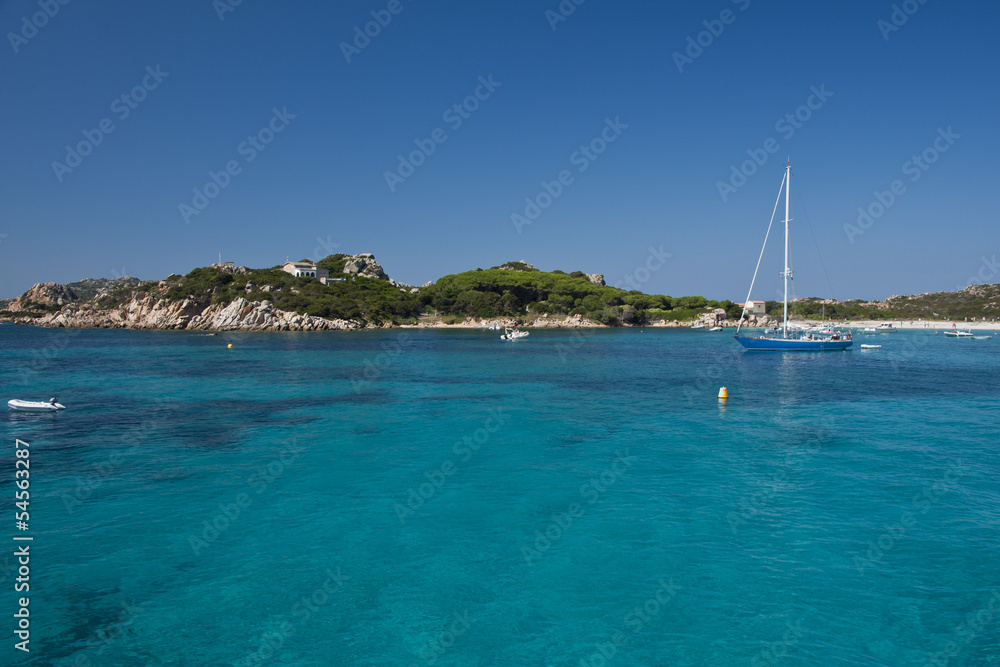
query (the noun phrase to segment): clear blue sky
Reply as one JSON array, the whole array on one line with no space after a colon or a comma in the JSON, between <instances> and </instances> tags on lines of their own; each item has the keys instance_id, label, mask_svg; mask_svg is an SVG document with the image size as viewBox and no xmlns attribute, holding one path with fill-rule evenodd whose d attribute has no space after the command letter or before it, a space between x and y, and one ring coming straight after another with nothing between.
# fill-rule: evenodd
<instances>
[{"instance_id":1,"label":"clear blue sky","mask_svg":"<svg viewBox=\"0 0 1000 667\"><path fill-rule=\"evenodd\" d=\"M645 266L651 246L673 255L641 285L642 291L743 300L788 157L793 167L793 254L796 294L850 298L957 289L979 273L1000 283L1000 269L981 265L1000 251L997 177L1000 142L1000 4L985 1L905 3L914 13L892 32L893 2L767 2L752 0L670 3L588 0L556 23L559 1L476 2L404 0L266 2L262 0L185 0L169 3L41 0L55 16L35 18L37 31L24 25L42 10L38 0L0 1L0 118L0 297L16 296L35 283L127 274L151 280L223 259L256 268L316 255L319 238L334 252L373 252L393 278L418 285L446 274L521 258L541 268L600 272L611 284ZM520 234L510 219L565 169L573 180ZM232 160L237 173L189 223L178 209ZM437 129L444 140L409 177L390 188L385 175ZM717 184L770 139L773 151L754 175L723 200ZM845 229L896 180L906 189L851 243ZM763 264L757 297L774 298L779 284L780 236ZM608 118L626 125L594 160L573 153L601 136ZM391 21L347 60L344 50L374 13ZM95 137L103 121L114 128L69 172L66 148ZM282 130L260 151L240 144L272 123ZM702 32L703 51L678 68L677 59ZM478 91L466 118L444 113ZM924 169L906 163L928 149L936 161ZM796 128L781 119L797 112L810 117ZM491 76L500 85L491 91L478 82ZM295 116L273 121L273 108ZM810 98L812 86L833 94Z\"/></svg>"}]
</instances>

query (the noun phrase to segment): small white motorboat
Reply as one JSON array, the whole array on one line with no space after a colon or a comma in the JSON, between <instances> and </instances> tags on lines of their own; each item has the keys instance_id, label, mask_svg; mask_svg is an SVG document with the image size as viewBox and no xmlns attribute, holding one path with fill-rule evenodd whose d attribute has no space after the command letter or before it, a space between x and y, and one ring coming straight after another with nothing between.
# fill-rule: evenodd
<instances>
[{"instance_id":1,"label":"small white motorboat","mask_svg":"<svg viewBox=\"0 0 1000 667\"><path fill-rule=\"evenodd\" d=\"M880 349L881 345L866 344L862 344L860 347L863 349Z\"/></svg>"},{"instance_id":2,"label":"small white motorboat","mask_svg":"<svg viewBox=\"0 0 1000 667\"><path fill-rule=\"evenodd\" d=\"M65 406L57 402L57 399L53 397L48 401L26 401L18 399L8 400L8 409L21 411L50 412L65 409Z\"/></svg>"},{"instance_id":3,"label":"small white motorboat","mask_svg":"<svg viewBox=\"0 0 1000 667\"><path fill-rule=\"evenodd\" d=\"M529 332L524 332L514 329L506 328L504 333L499 337L503 340L511 341L526 337L529 335Z\"/></svg>"},{"instance_id":4,"label":"small white motorboat","mask_svg":"<svg viewBox=\"0 0 1000 667\"><path fill-rule=\"evenodd\" d=\"M973 338L974 336L970 330L960 330L954 329L949 331L945 331L944 334L946 337L963 338Z\"/></svg>"},{"instance_id":5,"label":"small white motorboat","mask_svg":"<svg viewBox=\"0 0 1000 667\"><path fill-rule=\"evenodd\" d=\"M883 323L876 329L880 333L895 333L897 330L892 323Z\"/></svg>"},{"instance_id":6,"label":"small white motorboat","mask_svg":"<svg viewBox=\"0 0 1000 667\"><path fill-rule=\"evenodd\" d=\"M873 334L878 333L877 329L873 327L866 327L862 329L862 333L865 334Z\"/></svg>"},{"instance_id":7,"label":"small white motorboat","mask_svg":"<svg viewBox=\"0 0 1000 667\"><path fill-rule=\"evenodd\" d=\"M724 329L720 326L716 326L709 329L710 332L720 332Z\"/></svg>"},{"instance_id":8,"label":"small white motorboat","mask_svg":"<svg viewBox=\"0 0 1000 667\"><path fill-rule=\"evenodd\" d=\"M704 329L705 325L699 322L695 324L690 327L692 329Z\"/></svg>"}]
</instances>

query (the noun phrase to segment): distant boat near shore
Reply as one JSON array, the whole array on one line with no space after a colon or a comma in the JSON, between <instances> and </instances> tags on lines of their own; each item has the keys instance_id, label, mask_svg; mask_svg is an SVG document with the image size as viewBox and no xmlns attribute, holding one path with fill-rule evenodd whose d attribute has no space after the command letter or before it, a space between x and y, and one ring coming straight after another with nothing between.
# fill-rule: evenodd
<instances>
[{"instance_id":1,"label":"distant boat near shore","mask_svg":"<svg viewBox=\"0 0 1000 667\"><path fill-rule=\"evenodd\" d=\"M521 331L516 328L506 328L505 333L500 336L501 340L512 341L517 340L529 336L529 332L525 331Z\"/></svg>"}]
</instances>

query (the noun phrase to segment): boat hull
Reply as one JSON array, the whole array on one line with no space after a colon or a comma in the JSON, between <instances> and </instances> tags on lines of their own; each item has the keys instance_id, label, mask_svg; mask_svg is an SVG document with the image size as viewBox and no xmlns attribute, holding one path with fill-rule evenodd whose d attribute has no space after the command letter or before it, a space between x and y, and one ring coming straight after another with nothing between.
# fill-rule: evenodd
<instances>
[{"instance_id":1,"label":"boat hull","mask_svg":"<svg viewBox=\"0 0 1000 667\"><path fill-rule=\"evenodd\" d=\"M58 403L25 401L15 399L8 401L8 408L13 410L35 412L52 412L64 409L64 406Z\"/></svg>"},{"instance_id":2,"label":"boat hull","mask_svg":"<svg viewBox=\"0 0 1000 667\"><path fill-rule=\"evenodd\" d=\"M748 351L840 351L848 349L852 346L853 340L810 340L755 337L733 336Z\"/></svg>"}]
</instances>

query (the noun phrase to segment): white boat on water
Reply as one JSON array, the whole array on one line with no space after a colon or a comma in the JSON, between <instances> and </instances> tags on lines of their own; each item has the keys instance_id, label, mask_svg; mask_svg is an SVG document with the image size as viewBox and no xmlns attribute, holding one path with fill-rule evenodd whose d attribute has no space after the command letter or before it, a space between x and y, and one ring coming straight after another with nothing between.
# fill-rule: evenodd
<instances>
[{"instance_id":1,"label":"white boat on water","mask_svg":"<svg viewBox=\"0 0 1000 667\"><path fill-rule=\"evenodd\" d=\"M505 340L510 341L517 340L528 336L529 332L519 330L515 329L506 328L505 333L500 336L501 340Z\"/></svg>"},{"instance_id":2,"label":"white boat on water","mask_svg":"<svg viewBox=\"0 0 1000 667\"><path fill-rule=\"evenodd\" d=\"M704 329L705 325L701 323L698 323L693 325L689 328L694 329Z\"/></svg>"},{"instance_id":3,"label":"white boat on water","mask_svg":"<svg viewBox=\"0 0 1000 667\"><path fill-rule=\"evenodd\" d=\"M862 333L865 334L874 334L879 333L877 329L873 327L866 327L862 329Z\"/></svg>"},{"instance_id":4,"label":"white boat on water","mask_svg":"<svg viewBox=\"0 0 1000 667\"><path fill-rule=\"evenodd\" d=\"M877 328L877 332L882 333L894 333L898 331L893 325L892 323L883 323Z\"/></svg>"},{"instance_id":5,"label":"white boat on water","mask_svg":"<svg viewBox=\"0 0 1000 667\"><path fill-rule=\"evenodd\" d=\"M58 403L56 398L52 397L49 401L26 401L18 399L9 400L7 404L9 409L20 411L47 412L51 412L66 409L63 405Z\"/></svg>"},{"instance_id":6,"label":"white boat on water","mask_svg":"<svg viewBox=\"0 0 1000 667\"><path fill-rule=\"evenodd\" d=\"M716 326L709 329L710 332L720 332L724 329L720 326Z\"/></svg>"},{"instance_id":7,"label":"white boat on water","mask_svg":"<svg viewBox=\"0 0 1000 667\"><path fill-rule=\"evenodd\" d=\"M955 329L953 330L944 332L944 335L948 337L959 338L974 338L974 336L970 330L959 330Z\"/></svg>"},{"instance_id":8,"label":"white boat on water","mask_svg":"<svg viewBox=\"0 0 1000 667\"><path fill-rule=\"evenodd\" d=\"M882 345L866 344L862 344L860 349L880 349Z\"/></svg>"}]
</instances>

